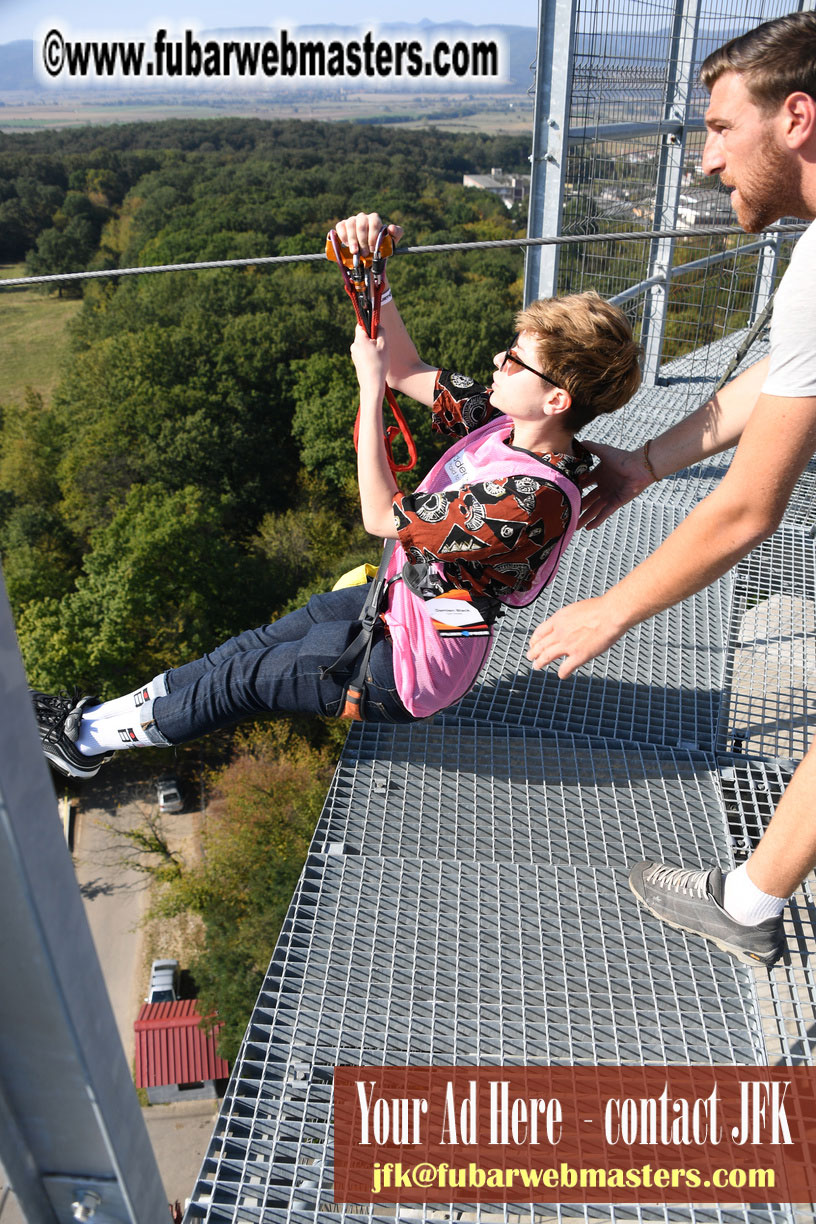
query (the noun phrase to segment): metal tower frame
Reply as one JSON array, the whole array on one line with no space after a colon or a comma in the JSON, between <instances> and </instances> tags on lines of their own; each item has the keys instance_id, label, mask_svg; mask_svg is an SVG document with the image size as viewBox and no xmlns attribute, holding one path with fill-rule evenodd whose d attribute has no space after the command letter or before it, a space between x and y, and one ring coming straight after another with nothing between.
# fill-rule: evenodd
<instances>
[{"instance_id":1,"label":"metal tower frame","mask_svg":"<svg viewBox=\"0 0 816 1224\"><path fill-rule=\"evenodd\" d=\"M528 227L530 237L559 236L562 231L569 146L587 140L622 140L653 135L659 152L652 229L676 229L687 135L704 130L703 118L693 112L692 93L695 78L702 0L675 0L660 119L595 124L591 129L571 124L572 85L583 0L541 0L534 92L534 123ZM733 259L735 251L718 252L691 263L674 266L675 239L667 235L651 240L646 276L610 299L618 304L644 297L641 337L644 353L643 383L651 387L658 382L669 301L669 286L674 278ZM524 305L537 298L555 296L559 290L559 246L530 248L525 262ZM778 267L782 238L767 234L739 247L739 254L762 251L749 320L757 319L770 298ZM816 0L800 0L790 9L813 10Z\"/></svg>"},{"instance_id":2,"label":"metal tower frame","mask_svg":"<svg viewBox=\"0 0 816 1224\"><path fill-rule=\"evenodd\" d=\"M4 982L0 994L0 1158L28 1224L54 1224L92 1218L96 1224L155 1224L170 1217L168 1205L120 1039L58 814L56 800L40 745L4 585L0 583L0 704L7 713L0 738L0 953Z\"/></svg>"}]
</instances>

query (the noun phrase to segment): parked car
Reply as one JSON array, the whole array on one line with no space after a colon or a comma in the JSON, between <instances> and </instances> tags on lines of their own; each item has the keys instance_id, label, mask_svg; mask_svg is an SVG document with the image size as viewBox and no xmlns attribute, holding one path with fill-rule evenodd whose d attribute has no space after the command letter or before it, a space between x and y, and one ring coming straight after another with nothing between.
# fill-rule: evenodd
<instances>
[{"instance_id":1,"label":"parked car","mask_svg":"<svg viewBox=\"0 0 816 1224\"><path fill-rule=\"evenodd\" d=\"M184 801L178 781L173 777L162 777L155 782L158 808L160 812L173 813L179 812L183 809Z\"/></svg>"},{"instance_id":2,"label":"parked car","mask_svg":"<svg viewBox=\"0 0 816 1224\"><path fill-rule=\"evenodd\" d=\"M172 1002L177 1001L179 994L179 962L174 959L157 959L152 962L149 990L146 1002L150 1004L162 1002Z\"/></svg>"}]
</instances>

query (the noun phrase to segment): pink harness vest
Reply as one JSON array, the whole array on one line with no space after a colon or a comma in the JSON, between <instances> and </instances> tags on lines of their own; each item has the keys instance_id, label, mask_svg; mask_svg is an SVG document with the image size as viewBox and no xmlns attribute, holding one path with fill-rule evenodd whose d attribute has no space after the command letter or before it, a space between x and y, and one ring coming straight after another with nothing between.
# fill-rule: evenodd
<instances>
[{"instance_id":1,"label":"pink harness vest","mask_svg":"<svg viewBox=\"0 0 816 1224\"><path fill-rule=\"evenodd\" d=\"M383 614L392 638L394 675L399 696L408 711L418 718L426 717L454 703L471 688L488 657L492 643L492 631L486 642L476 637L443 637L435 630L423 599L413 593L400 579L390 585L387 611ZM570 478L522 450L514 450L504 445L513 428L511 419L502 415L464 437L445 452L418 487L418 491L434 493L460 488L464 484L490 481L518 475L543 476L567 495L571 508L570 520L561 539L539 570L530 589L521 593L509 592L498 597L502 603L517 607L531 603L552 579L577 525L581 500L580 490ZM389 580L400 574L407 556L398 542L388 569Z\"/></svg>"}]
</instances>

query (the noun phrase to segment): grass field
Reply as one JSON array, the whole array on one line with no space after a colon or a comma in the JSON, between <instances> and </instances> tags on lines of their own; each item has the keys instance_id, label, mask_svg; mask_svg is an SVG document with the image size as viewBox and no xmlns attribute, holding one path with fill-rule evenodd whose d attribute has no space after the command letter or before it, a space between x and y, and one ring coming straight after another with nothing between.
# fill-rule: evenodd
<instances>
[{"instance_id":1,"label":"grass field","mask_svg":"<svg viewBox=\"0 0 816 1224\"><path fill-rule=\"evenodd\" d=\"M81 308L81 300L60 299L55 292L45 294L33 289L0 289L0 403L21 399L28 385L48 398L57 383L68 343L67 326ZM24 264L0 267L0 280L26 275Z\"/></svg>"},{"instance_id":2,"label":"grass field","mask_svg":"<svg viewBox=\"0 0 816 1224\"><path fill-rule=\"evenodd\" d=\"M78 100L64 100L58 104L22 103L0 92L0 99L7 103L0 112L0 131L9 134L77 126L191 118L196 119L238 116L270 120L293 119L371 123L512 135L532 132L532 100L524 93L451 95L398 93L391 91L345 91L339 96L315 90L310 96L235 99L226 98L195 104L140 101L106 100L84 103Z\"/></svg>"}]
</instances>

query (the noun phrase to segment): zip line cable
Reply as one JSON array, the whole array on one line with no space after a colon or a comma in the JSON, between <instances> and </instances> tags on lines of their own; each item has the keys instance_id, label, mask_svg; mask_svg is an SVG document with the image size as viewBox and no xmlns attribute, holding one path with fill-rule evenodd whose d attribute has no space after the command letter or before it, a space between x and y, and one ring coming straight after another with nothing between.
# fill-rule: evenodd
<instances>
[{"instance_id":1,"label":"zip line cable","mask_svg":"<svg viewBox=\"0 0 816 1224\"><path fill-rule=\"evenodd\" d=\"M714 236L745 235L739 226L708 226L691 229L675 229L594 234L562 235L539 238L521 238L424 245L395 248L394 256L465 250L514 247L559 246L587 243L642 241L664 237L681 238ZM300 262L326 262L325 250L317 253L233 259L63 273L5 279L0 281L0 289L81 280L113 278L165 272L248 267ZM775 225L762 232L770 236L803 233L806 225ZM741 248L735 247L733 254L738 256Z\"/></svg>"}]
</instances>

